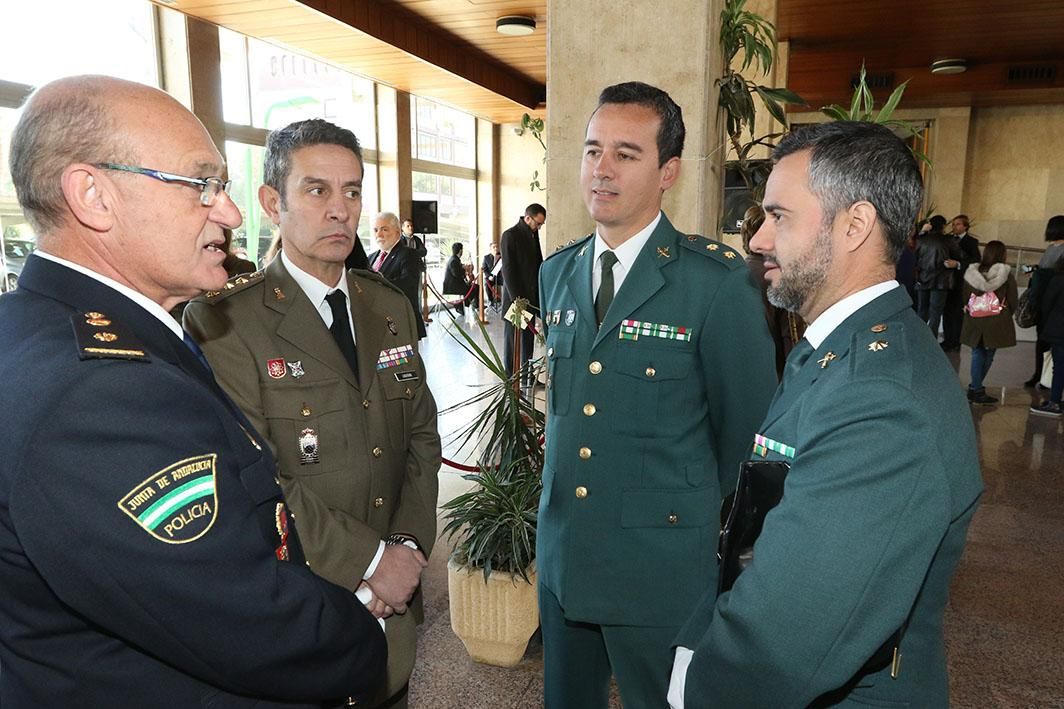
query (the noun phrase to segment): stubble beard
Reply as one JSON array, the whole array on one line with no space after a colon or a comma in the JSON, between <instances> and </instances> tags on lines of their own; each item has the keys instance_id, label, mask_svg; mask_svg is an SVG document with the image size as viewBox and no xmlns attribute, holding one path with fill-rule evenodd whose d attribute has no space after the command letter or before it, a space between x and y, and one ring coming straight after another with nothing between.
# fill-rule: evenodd
<instances>
[{"instance_id":1,"label":"stubble beard","mask_svg":"<svg viewBox=\"0 0 1064 709\"><path fill-rule=\"evenodd\" d=\"M813 244L807 252L784 269L780 268L777 282L768 286L766 295L768 300L773 306L792 312L800 312L807 299L823 285L827 278L832 260L832 245L830 227L821 230Z\"/></svg>"}]
</instances>

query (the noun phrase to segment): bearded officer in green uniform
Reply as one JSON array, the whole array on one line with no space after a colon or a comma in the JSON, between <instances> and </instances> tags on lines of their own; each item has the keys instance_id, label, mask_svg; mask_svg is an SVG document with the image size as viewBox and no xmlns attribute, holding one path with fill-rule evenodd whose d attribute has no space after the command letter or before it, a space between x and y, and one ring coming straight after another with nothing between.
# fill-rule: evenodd
<instances>
[{"instance_id":1,"label":"bearded officer in green uniform","mask_svg":"<svg viewBox=\"0 0 1064 709\"><path fill-rule=\"evenodd\" d=\"M751 282L743 258L725 244L676 231L660 210L663 193L678 179L684 131L680 108L661 89L634 82L606 88L588 125L581 171L581 187L597 233L557 252L543 264L541 275L542 315L548 327L548 411L543 492L539 512L537 564L544 644L545 706L587 709L607 706L610 675L615 675L624 705L630 707L664 707L675 634L704 592L716 586L716 547L721 497L733 489L740 461L775 389L774 356L757 288Z\"/></svg>"},{"instance_id":2,"label":"bearded officer in green uniform","mask_svg":"<svg viewBox=\"0 0 1064 709\"><path fill-rule=\"evenodd\" d=\"M710 593L680 635L669 700L673 707L799 708L809 706L948 707L948 683L943 634L943 616L949 589L982 488L977 444L968 406L953 370L928 329L914 314L907 293L893 278L896 261L921 202L921 176L911 152L888 128L868 123L838 122L806 128L785 137L776 149L763 204L768 217L750 245L765 256L771 303L799 313L810 326L789 358L781 386L751 448L750 458L789 463L781 502L768 513L748 566L719 599Z\"/></svg>"},{"instance_id":3,"label":"bearded officer in green uniform","mask_svg":"<svg viewBox=\"0 0 1064 709\"><path fill-rule=\"evenodd\" d=\"M420 607L419 578L436 536L437 472L442 458L434 403L417 348L418 334L411 306L403 293L374 272L345 270L344 261L353 247L361 208L362 157L356 137L349 131L317 119L295 123L270 134L266 148L264 179L259 195L264 210L280 228L282 250L263 272L231 279L223 289L191 302L184 315L185 326L202 347L220 383L269 441L278 459L282 486L298 523L309 565L320 576L355 592L384 624L389 649L388 676L375 701L376 706L406 706L406 685L413 666Z\"/></svg>"}]
</instances>

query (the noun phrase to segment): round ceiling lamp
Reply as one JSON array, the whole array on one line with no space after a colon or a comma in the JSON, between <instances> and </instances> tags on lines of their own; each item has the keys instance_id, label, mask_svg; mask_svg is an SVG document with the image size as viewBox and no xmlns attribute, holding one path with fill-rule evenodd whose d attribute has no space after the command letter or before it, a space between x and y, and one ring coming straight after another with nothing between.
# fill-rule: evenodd
<instances>
[{"instance_id":1,"label":"round ceiling lamp","mask_svg":"<svg viewBox=\"0 0 1064 709\"><path fill-rule=\"evenodd\" d=\"M496 22L496 29L498 33L510 36L523 36L532 34L536 28L536 22L534 18L530 17L513 15L498 18Z\"/></svg>"},{"instance_id":2,"label":"round ceiling lamp","mask_svg":"<svg viewBox=\"0 0 1064 709\"><path fill-rule=\"evenodd\" d=\"M933 61L931 65L931 73L935 75L951 75L963 73L967 70L967 60L958 58L947 58Z\"/></svg>"}]
</instances>

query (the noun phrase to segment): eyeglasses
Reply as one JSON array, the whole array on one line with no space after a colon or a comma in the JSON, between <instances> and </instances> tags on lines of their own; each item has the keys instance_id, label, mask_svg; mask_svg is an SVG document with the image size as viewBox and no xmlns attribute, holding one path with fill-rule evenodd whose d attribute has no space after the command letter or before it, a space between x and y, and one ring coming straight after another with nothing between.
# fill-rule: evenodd
<instances>
[{"instance_id":1,"label":"eyeglasses","mask_svg":"<svg viewBox=\"0 0 1064 709\"><path fill-rule=\"evenodd\" d=\"M201 204L208 207L213 206L218 195L223 192L228 194L232 184L232 180L224 181L218 177L196 178L178 175L141 167L111 163L101 163L94 166L98 168L119 171L148 176L169 184L181 184L198 188L200 192L200 200Z\"/></svg>"}]
</instances>

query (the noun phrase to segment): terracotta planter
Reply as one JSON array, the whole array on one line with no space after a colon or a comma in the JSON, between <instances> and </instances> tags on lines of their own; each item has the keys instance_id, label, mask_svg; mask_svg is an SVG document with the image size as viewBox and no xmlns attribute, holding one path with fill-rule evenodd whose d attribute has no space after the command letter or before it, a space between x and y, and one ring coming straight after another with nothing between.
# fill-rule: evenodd
<instances>
[{"instance_id":1,"label":"terracotta planter","mask_svg":"<svg viewBox=\"0 0 1064 709\"><path fill-rule=\"evenodd\" d=\"M448 564L449 600L452 630L461 639L473 661L504 667L514 667L522 658L529 640L539 624L535 569L530 569L528 573L531 585L519 577L515 581L509 573L493 572L486 583L482 570L466 568L450 560Z\"/></svg>"}]
</instances>

